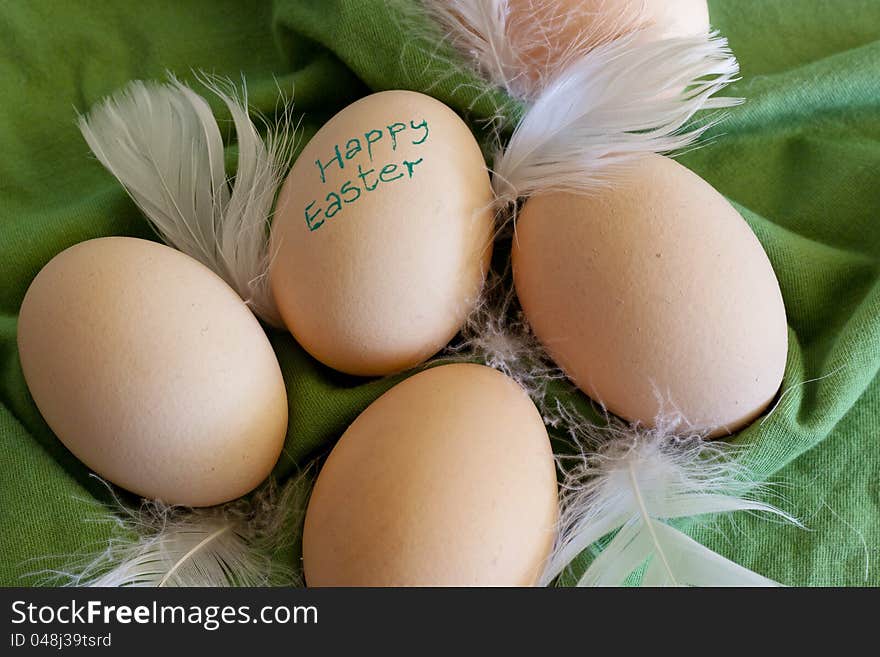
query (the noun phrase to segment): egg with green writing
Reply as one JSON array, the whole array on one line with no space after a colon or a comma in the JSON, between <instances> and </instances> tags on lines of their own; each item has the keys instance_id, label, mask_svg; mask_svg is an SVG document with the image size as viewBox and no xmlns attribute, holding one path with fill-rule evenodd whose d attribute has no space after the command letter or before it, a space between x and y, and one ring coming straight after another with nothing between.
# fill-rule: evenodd
<instances>
[{"instance_id":1,"label":"egg with green writing","mask_svg":"<svg viewBox=\"0 0 880 657\"><path fill-rule=\"evenodd\" d=\"M450 108L428 96L410 91L386 91L365 97L336 114L311 140L298 158L279 196L272 232L271 289L285 325L308 352L324 364L347 373L366 376L390 374L417 365L443 348L459 329L477 301L490 257L493 226L492 197L488 173L478 144L465 123Z\"/></svg>"}]
</instances>

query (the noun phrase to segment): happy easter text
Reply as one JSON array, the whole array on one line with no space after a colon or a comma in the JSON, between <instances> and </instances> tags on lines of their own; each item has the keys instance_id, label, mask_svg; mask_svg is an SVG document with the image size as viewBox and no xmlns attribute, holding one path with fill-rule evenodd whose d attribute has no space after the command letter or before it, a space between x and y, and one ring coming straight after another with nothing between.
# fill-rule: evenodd
<instances>
[{"instance_id":1,"label":"happy easter text","mask_svg":"<svg viewBox=\"0 0 880 657\"><path fill-rule=\"evenodd\" d=\"M414 146L420 146L429 139L429 127L426 119L419 122L412 120L405 122L394 122L381 129L371 129L356 137L348 139L344 145L335 144L331 155L326 159L315 160L322 184L327 184L327 173L336 166L340 171L352 170L352 177L344 182L339 188L327 193L322 201L314 199L304 207L304 216L309 230L314 231L321 227L327 219L333 218L347 205L355 203L365 194L371 193L381 185L385 185L401 180L411 180L417 172L417 166L423 162L422 157L377 165L373 161L373 146L385 139L390 141L391 151L396 152L399 145L406 140ZM361 160L355 166L354 158Z\"/></svg>"}]
</instances>

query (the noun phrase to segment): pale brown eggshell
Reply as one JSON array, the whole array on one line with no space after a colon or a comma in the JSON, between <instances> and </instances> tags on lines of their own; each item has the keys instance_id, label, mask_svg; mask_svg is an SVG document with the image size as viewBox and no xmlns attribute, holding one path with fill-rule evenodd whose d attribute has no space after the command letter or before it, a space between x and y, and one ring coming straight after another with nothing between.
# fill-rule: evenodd
<instances>
[{"instance_id":1,"label":"pale brown eggshell","mask_svg":"<svg viewBox=\"0 0 880 657\"><path fill-rule=\"evenodd\" d=\"M710 31L709 13L706 0L509 0L511 39L518 49L532 77L538 79L542 70L551 69L570 55L574 46L579 50L590 49L624 35L639 30L639 40L648 40L705 35ZM537 40L534 36L536 24L544 26Z\"/></svg>"},{"instance_id":2,"label":"pale brown eggshell","mask_svg":"<svg viewBox=\"0 0 880 657\"><path fill-rule=\"evenodd\" d=\"M248 493L268 476L280 453L288 424L285 386L276 357L259 322L231 288L201 263L165 245L138 239L115 237L85 241L59 253L40 271L28 289L21 308L18 327L18 345L23 372L34 401L51 429L75 456L102 477L137 494L175 504L208 507Z\"/></svg>"},{"instance_id":3,"label":"pale brown eggshell","mask_svg":"<svg viewBox=\"0 0 880 657\"><path fill-rule=\"evenodd\" d=\"M452 364L429 369L401 382L367 408L346 431L322 468L307 508L303 542L305 576L308 586L525 586L534 584L552 547L558 508L554 459L542 418L524 391L512 380L490 368L472 364Z\"/></svg>"},{"instance_id":4,"label":"pale brown eggshell","mask_svg":"<svg viewBox=\"0 0 880 657\"><path fill-rule=\"evenodd\" d=\"M739 429L756 418L776 395L783 375L787 352L787 325L782 296L772 266L753 232L725 198L699 177L671 159L654 155L644 157L613 187L592 196L546 194L527 200L519 216L512 256L516 291L532 329L560 366L583 391L621 417L652 425L658 413L679 411L696 428L718 435Z\"/></svg>"},{"instance_id":5,"label":"pale brown eggshell","mask_svg":"<svg viewBox=\"0 0 880 657\"><path fill-rule=\"evenodd\" d=\"M363 98L335 115L312 139L297 160L280 194L272 234L271 289L287 328L310 354L332 368L355 375L385 375L416 365L440 350L457 332L477 300L490 257L493 222L491 187L481 151L465 123L448 107L428 96L410 91L386 91Z\"/></svg>"},{"instance_id":6,"label":"pale brown eggshell","mask_svg":"<svg viewBox=\"0 0 880 657\"><path fill-rule=\"evenodd\" d=\"M512 25L541 21L559 28L558 36L561 42L565 40L570 44L579 37L592 34L597 42L637 29L650 29L654 38L670 38L706 34L711 29L707 0L508 0L510 8L510 21Z\"/></svg>"}]
</instances>

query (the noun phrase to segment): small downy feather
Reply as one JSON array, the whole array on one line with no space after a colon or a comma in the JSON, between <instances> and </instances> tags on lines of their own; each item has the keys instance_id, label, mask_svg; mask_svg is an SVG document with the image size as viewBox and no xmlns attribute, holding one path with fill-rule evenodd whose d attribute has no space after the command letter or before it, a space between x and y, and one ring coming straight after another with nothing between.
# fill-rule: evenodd
<instances>
[{"instance_id":1,"label":"small downy feather","mask_svg":"<svg viewBox=\"0 0 880 657\"><path fill-rule=\"evenodd\" d=\"M709 121L690 123L698 111L731 107L741 100L713 96L736 78L739 68L724 39L717 36L669 39L641 42L634 33L597 47L571 63L547 83L520 121L506 147L496 155L492 184L500 202L507 203L542 192L592 193L608 186L620 170L638 156L649 152L668 153L688 147L715 122Z\"/></svg>"},{"instance_id":2,"label":"small downy feather","mask_svg":"<svg viewBox=\"0 0 880 657\"><path fill-rule=\"evenodd\" d=\"M757 499L767 488L754 483L737 458L737 448L725 443L705 440L700 434L681 435L682 418L672 415L658 418L655 428L629 425L610 417L608 426L597 427L564 411L575 454L558 457L563 475L560 494L560 518L557 540L542 577L544 586L553 582L579 554L612 532L617 532L578 580L578 586L616 586L624 584L634 572L646 565L641 582L642 586L772 586L776 583L733 562L695 541L672 524L678 519L705 517L742 511L765 514L802 527L798 520L774 506Z\"/></svg>"},{"instance_id":3,"label":"small downy feather","mask_svg":"<svg viewBox=\"0 0 880 657\"><path fill-rule=\"evenodd\" d=\"M203 79L204 84L221 99L232 115L238 138L238 166L232 190L226 176L221 131L207 101L187 86L172 78L168 84L135 81L94 107L87 115L78 117L80 130L97 159L117 178L165 242L205 264L233 287L259 317L277 327L281 322L269 290L267 274L270 262L268 225L275 194L290 164L296 132L289 104L284 110L279 128L264 143L248 114L245 91L240 98L231 84Z\"/></svg>"},{"instance_id":4,"label":"small downy feather","mask_svg":"<svg viewBox=\"0 0 880 657\"><path fill-rule=\"evenodd\" d=\"M44 572L47 583L94 587L203 587L303 585L298 562L292 566L281 562L277 555L294 551L300 535L311 483L311 474L307 471L293 477L282 487L269 483L249 497L217 507L200 509L169 506L157 501L144 501L139 508L129 508L114 495L115 503L110 509L117 527L113 537L101 552L75 558L63 571Z\"/></svg>"},{"instance_id":5,"label":"small downy feather","mask_svg":"<svg viewBox=\"0 0 880 657\"><path fill-rule=\"evenodd\" d=\"M518 304L512 282L509 262L506 271L501 274L493 269L489 271L478 302L468 317L460 332L460 339L448 347L441 356L441 360L457 362L480 362L501 372L518 383L529 395L538 408L543 410L547 402L548 387L552 382L565 380L565 375L553 362L532 332L524 315Z\"/></svg>"}]
</instances>

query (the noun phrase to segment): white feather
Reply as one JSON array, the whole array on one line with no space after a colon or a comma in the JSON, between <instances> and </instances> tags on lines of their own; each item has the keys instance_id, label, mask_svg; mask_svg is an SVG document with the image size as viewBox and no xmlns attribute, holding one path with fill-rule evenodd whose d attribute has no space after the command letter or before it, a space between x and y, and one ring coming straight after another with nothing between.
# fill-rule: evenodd
<instances>
[{"instance_id":1,"label":"white feather","mask_svg":"<svg viewBox=\"0 0 880 657\"><path fill-rule=\"evenodd\" d=\"M490 83L503 89L512 95L519 95L520 91L528 85L520 55L509 38L510 11L507 0L429 0L424 3L430 16L447 30L446 36L449 42L472 59L480 72Z\"/></svg>"},{"instance_id":2,"label":"white feather","mask_svg":"<svg viewBox=\"0 0 880 657\"><path fill-rule=\"evenodd\" d=\"M621 585L639 568L647 564L642 585L743 586L774 585L772 581L738 565L693 540L671 524L675 520L741 511L765 513L801 526L795 518L756 497L767 490L754 483L736 458L738 449L724 443L708 441L701 435L675 435L683 418L670 416L658 418L655 429L628 425L610 417L608 426L598 427L566 412L576 455L559 458L563 475L558 536L541 581L545 586L565 571L578 555L604 537L618 531L578 581L580 586Z\"/></svg>"},{"instance_id":3,"label":"white feather","mask_svg":"<svg viewBox=\"0 0 880 657\"><path fill-rule=\"evenodd\" d=\"M308 472L294 477L279 490L271 483L248 498L214 508L196 509L169 506L155 501L144 501L139 509L129 508L116 497L111 512L117 526L113 537L100 552L75 558L67 568L43 573L49 582L75 586L108 587L257 586L302 584L298 561L291 566L279 559L279 552L293 553L300 536L311 482Z\"/></svg>"},{"instance_id":4,"label":"white feather","mask_svg":"<svg viewBox=\"0 0 880 657\"><path fill-rule=\"evenodd\" d=\"M668 153L690 146L714 121L691 122L698 111L724 108L740 103L739 99L713 97L736 77L740 69L725 40L716 34L668 39L650 35L642 4L621 5L615 2L599 8L588 22L581 19L582 8L560 9L558 4L547 0L530 0L531 11L512 12L508 0L441 0L425 3L429 14L443 29L447 40L470 58L480 74L490 83L527 102L526 111L505 148L495 154L493 186L501 205L542 192L591 193L608 186L632 159L647 152Z\"/></svg>"},{"instance_id":5,"label":"white feather","mask_svg":"<svg viewBox=\"0 0 880 657\"><path fill-rule=\"evenodd\" d=\"M231 285L262 319L278 327L280 319L269 291L267 274L270 262L268 224L276 192L289 166L295 134L290 118L291 107L285 108L279 129L263 141L248 115L246 97L238 98L232 85L206 80L205 84L222 100L232 115L238 138L238 168L232 191L225 174L223 143L218 124L206 100L176 79L167 84L136 81L94 107L88 115L79 117L79 128L95 156L122 184L165 242L200 261Z\"/></svg>"},{"instance_id":6,"label":"white feather","mask_svg":"<svg viewBox=\"0 0 880 657\"><path fill-rule=\"evenodd\" d=\"M738 66L724 39L715 36L671 39L643 42L630 35L597 47L572 63L549 82L520 121L506 147L495 158L493 185L500 200L506 202L544 192L592 193L607 186L618 172L635 157L648 152L668 153L691 145L713 122L689 123L699 110L728 107L740 103L738 99L712 97L737 76Z\"/></svg>"},{"instance_id":7,"label":"white feather","mask_svg":"<svg viewBox=\"0 0 880 657\"><path fill-rule=\"evenodd\" d=\"M479 75L491 84L505 90L509 95L525 100L533 99L548 82L564 68L593 49L619 36L639 29L643 22L644 6L633 3L606 2L589 13L578 5L566 6L556 0L520 0L517 11L512 11L509 0L425 0L424 5L428 14L442 29L445 40L468 58Z\"/></svg>"}]
</instances>

